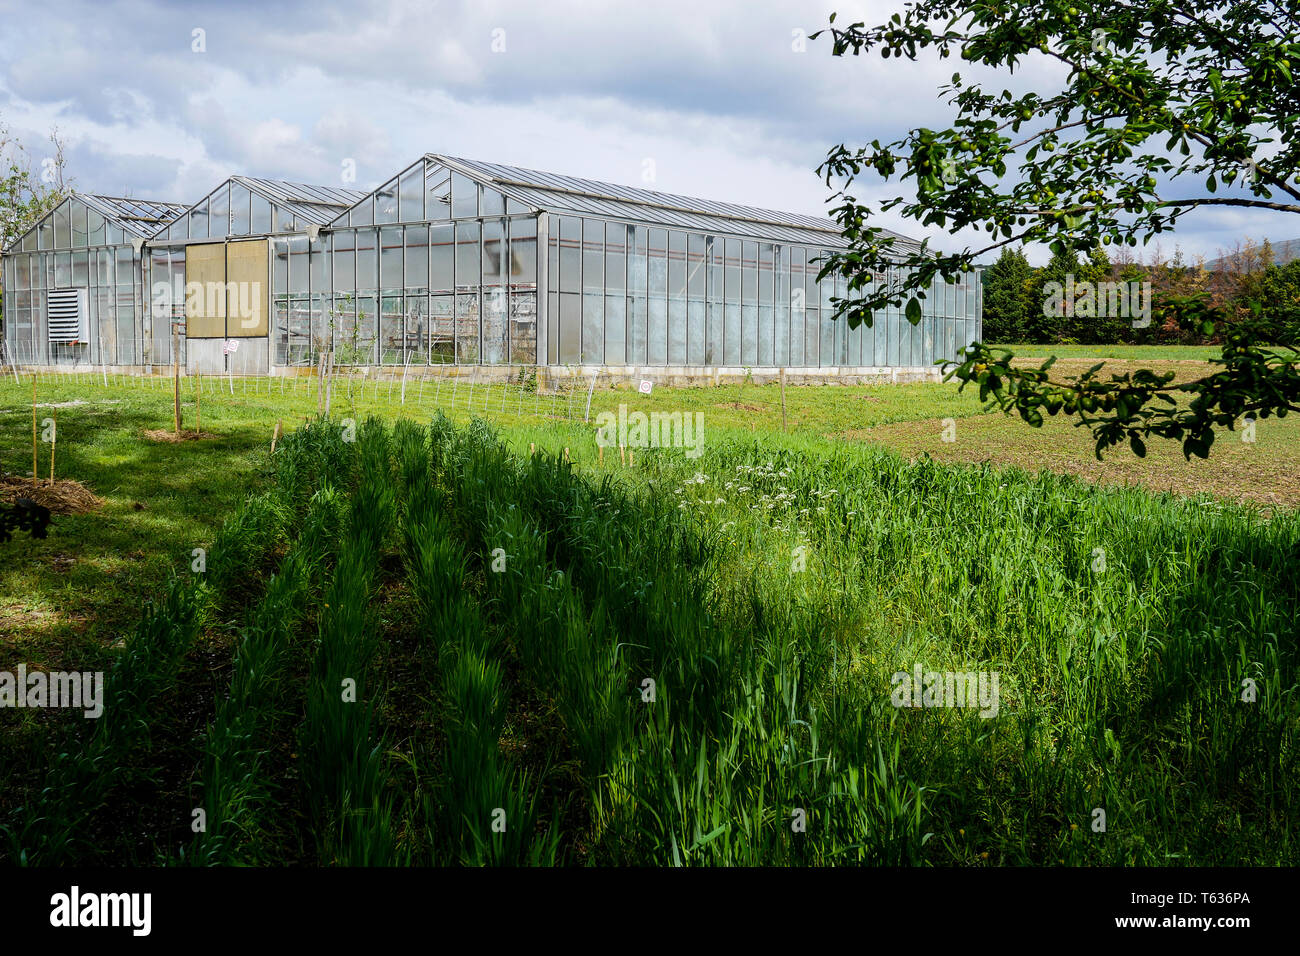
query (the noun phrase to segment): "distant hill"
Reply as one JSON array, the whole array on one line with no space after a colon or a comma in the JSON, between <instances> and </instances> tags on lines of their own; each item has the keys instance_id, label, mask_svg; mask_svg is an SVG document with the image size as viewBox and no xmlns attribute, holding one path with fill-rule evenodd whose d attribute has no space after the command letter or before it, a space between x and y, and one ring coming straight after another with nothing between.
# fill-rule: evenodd
<instances>
[{"instance_id":1,"label":"distant hill","mask_svg":"<svg viewBox=\"0 0 1300 956\"><path fill-rule=\"evenodd\" d=\"M1275 264L1282 265L1300 257L1300 238L1296 238L1272 243ZM1207 270L1215 271L1224 267L1225 263L1230 262L1230 257L1223 257L1205 261L1205 266Z\"/></svg>"}]
</instances>

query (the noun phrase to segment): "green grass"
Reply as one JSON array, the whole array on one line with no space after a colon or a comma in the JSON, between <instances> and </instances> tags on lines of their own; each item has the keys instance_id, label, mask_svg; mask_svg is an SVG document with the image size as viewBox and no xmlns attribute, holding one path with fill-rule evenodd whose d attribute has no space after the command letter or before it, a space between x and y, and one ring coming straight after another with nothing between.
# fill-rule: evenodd
<instances>
[{"instance_id":1,"label":"green grass","mask_svg":"<svg viewBox=\"0 0 1300 956\"><path fill-rule=\"evenodd\" d=\"M592 407L706 411L705 455L645 448L628 467L609 448L600 462L591 426L507 418L499 434L465 414L386 432L364 414L428 422L431 408L378 395L339 410L334 424L295 428L269 458L270 424L313 414L314 396L270 393L203 402L208 442L154 445L139 434L168 421L168 394L115 390L78 382L64 395L119 402L61 408L59 462L109 500L103 512L59 519L50 541L14 540L0 554L1 613L16 615L26 600L60 611L60 570L49 549L86 547L82 612L94 627L20 626L4 644L11 660L69 668L132 660L146 690L124 698L168 725L86 733L79 723L4 714L4 818L12 852L36 846L39 859L86 859L72 824L110 808L124 835L99 850L100 863L177 856L183 830L193 862L729 864L1295 864L1300 519L1295 512L1092 485L1050 473L916 461L837 436L845 421L918 429L963 407L948 386L788 388L786 409L801 416L791 435L747 407L780 402L776 388L598 390ZM133 538L158 576L134 581L135 595L159 596L167 571L188 571L191 547L211 548L198 643L128 639L124 655L101 632L100 613L134 635L139 608L117 609L119 581L101 573L116 541ZM924 669L998 672L999 714L892 706L892 675ZM31 773L58 739L75 767L131 751L122 773L84 794L61 763L46 781ZM151 760L161 775L166 807L208 807L212 831L193 838L184 819L162 832L147 809ZM0 385L0 461L22 460L23 389ZM170 690L206 667L208 704L175 721ZM212 482L219 506L187 514L186 482ZM21 809L43 785L62 795L45 815ZM129 508L133 490L165 489L144 512ZM359 703L341 703L339 683L355 675ZM356 442L345 441L338 416L357 416ZM150 517L170 533L133 534ZM1092 831L1095 809L1107 815L1106 833ZM1255 702L1241 700L1247 678L1259 689ZM488 825L502 810L505 834Z\"/></svg>"},{"instance_id":2,"label":"green grass","mask_svg":"<svg viewBox=\"0 0 1300 956\"><path fill-rule=\"evenodd\" d=\"M1222 353L1220 348L1212 346L1155 345L1130 345L1124 344L1102 345L1070 345L1008 344L997 343L993 348L1009 350L1018 357L1031 358L1045 358L1052 355L1062 358L1090 358L1095 360L1112 359L1127 361L1196 361L1201 362L1220 357Z\"/></svg>"}]
</instances>

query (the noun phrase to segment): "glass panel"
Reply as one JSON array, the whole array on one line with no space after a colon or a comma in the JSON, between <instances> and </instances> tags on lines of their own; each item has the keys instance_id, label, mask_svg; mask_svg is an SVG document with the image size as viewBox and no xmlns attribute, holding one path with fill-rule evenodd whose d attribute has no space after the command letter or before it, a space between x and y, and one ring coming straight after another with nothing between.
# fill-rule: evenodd
<instances>
[{"instance_id":1,"label":"glass panel","mask_svg":"<svg viewBox=\"0 0 1300 956\"><path fill-rule=\"evenodd\" d=\"M715 237L709 235L705 238L706 306L706 340L704 360L706 365L714 366L720 364L724 355L723 342L724 316L723 294L724 276L722 262L723 241Z\"/></svg>"},{"instance_id":2,"label":"glass panel","mask_svg":"<svg viewBox=\"0 0 1300 956\"><path fill-rule=\"evenodd\" d=\"M310 287L314 298L318 298L320 294L332 291L332 279L329 267L331 259L331 236L327 234L322 236L318 242L310 245ZM320 313L318 307L315 312L315 317L319 319Z\"/></svg>"},{"instance_id":3,"label":"glass panel","mask_svg":"<svg viewBox=\"0 0 1300 956\"><path fill-rule=\"evenodd\" d=\"M87 207L81 202L70 202L71 244L74 248L83 248L87 246Z\"/></svg>"},{"instance_id":4,"label":"glass panel","mask_svg":"<svg viewBox=\"0 0 1300 956\"><path fill-rule=\"evenodd\" d=\"M514 219L510 221L510 283L512 289L535 289L537 282L537 220L530 219Z\"/></svg>"},{"instance_id":5,"label":"glass panel","mask_svg":"<svg viewBox=\"0 0 1300 956\"><path fill-rule=\"evenodd\" d=\"M333 280L332 287L335 292L350 295L355 294L355 234L351 231L341 231L333 234Z\"/></svg>"},{"instance_id":6,"label":"glass panel","mask_svg":"<svg viewBox=\"0 0 1300 956\"><path fill-rule=\"evenodd\" d=\"M775 340L774 361L777 366L784 367L790 363L790 294L789 249L783 246L775 246L774 251L774 334Z\"/></svg>"},{"instance_id":7,"label":"glass panel","mask_svg":"<svg viewBox=\"0 0 1300 956\"><path fill-rule=\"evenodd\" d=\"M537 314L536 309L537 293L512 293L510 297L510 342L512 362L529 364L537 362L536 347Z\"/></svg>"},{"instance_id":8,"label":"glass panel","mask_svg":"<svg viewBox=\"0 0 1300 956\"><path fill-rule=\"evenodd\" d=\"M480 226L476 221L456 224L456 289L465 292L476 290L481 282Z\"/></svg>"},{"instance_id":9,"label":"glass panel","mask_svg":"<svg viewBox=\"0 0 1300 956\"><path fill-rule=\"evenodd\" d=\"M350 212L350 221L351 225L370 225L374 223L374 200L372 196L368 196L356 205Z\"/></svg>"},{"instance_id":10,"label":"glass panel","mask_svg":"<svg viewBox=\"0 0 1300 956\"><path fill-rule=\"evenodd\" d=\"M563 364L578 364L581 360L581 295L576 293L560 293L560 307L559 325L560 329L559 348L559 361Z\"/></svg>"},{"instance_id":11,"label":"glass panel","mask_svg":"<svg viewBox=\"0 0 1300 956\"><path fill-rule=\"evenodd\" d=\"M126 241L121 228L111 223L106 223L106 243L112 245L120 244Z\"/></svg>"},{"instance_id":12,"label":"glass panel","mask_svg":"<svg viewBox=\"0 0 1300 956\"><path fill-rule=\"evenodd\" d=\"M559 261L558 280L555 284L560 292L576 292L580 291L581 273L581 222L577 217L566 217L558 218L559 238Z\"/></svg>"},{"instance_id":13,"label":"glass panel","mask_svg":"<svg viewBox=\"0 0 1300 956\"><path fill-rule=\"evenodd\" d=\"M398 221L398 180L394 179L379 188L375 194L375 223L393 223Z\"/></svg>"},{"instance_id":14,"label":"glass panel","mask_svg":"<svg viewBox=\"0 0 1300 956\"><path fill-rule=\"evenodd\" d=\"M245 186L239 183L230 183L230 235L249 235L250 223L251 191Z\"/></svg>"},{"instance_id":15,"label":"glass panel","mask_svg":"<svg viewBox=\"0 0 1300 956\"><path fill-rule=\"evenodd\" d=\"M648 229L643 226L627 226L630 245L627 273L628 303L627 364L632 365L646 364L647 346L647 325Z\"/></svg>"},{"instance_id":16,"label":"glass panel","mask_svg":"<svg viewBox=\"0 0 1300 956\"><path fill-rule=\"evenodd\" d=\"M427 353L427 331L429 299L426 293L407 293L404 301L402 349L401 362L415 364L425 361L424 357Z\"/></svg>"},{"instance_id":17,"label":"glass panel","mask_svg":"<svg viewBox=\"0 0 1300 956\"><path fill-rule=\"evenodd\" d=\"M602 363L604 340L603 317L604 244L604 221L587 219L583 221L582 261L583 308L582 351L581 359L584 364L598 364Z\"/></svg>"},{"instance_id":18,"label":"glass panel","mask_svg":"<svg viewBox=\"0 0 1300 956\"><path fill-rule=\"evenodd\" d=\"M480 216L501 216L505 214L505 197L495 190L485 187L481 187L480 200Z\"/></svg>"},{"instance_id":19,"label":"glass panel","mask_svg":"<svg viewBox=\"0 0 1300 956\"><path fill-rule=\"evenodd\" d=\"M430 361L436 364L454 364L455 359L454 350L455 329L454 324L454 295L435 295L430 298Z\"/></svg>"},{"instance_id":20,"label":"glass panel","mask_svg":"<svg viewBox=\"0 0 1300 956\"><path fill-rule=\"evenodd\" d=\"M771 366L775 364L775 334L773 304L772 304L774 248L771 243L758 243L758 310L757 333L758 345L757 364L761 366Z\"/></svg>"},{"instance_id":21,"label":"glass panel","mask_svg":"<svg viewBox=\"0 0 1300 956\"><path fill-rule=\"evenodd\" d=\"M455 289L453 272L454 250L453 225L434 225L430 229L431 253L431 275L430 290L436 292L451 292Z\"/></svg>"},{"instance_id":22,"label":"glass panel","mask_svg":"<svg viewBox=\"0 0 1300 956\"><path fill-rule=\"evenodd\" d=\"M253 194L250 218L250 234L256 235L270 233L272 229L271 203L261 195Z\"/></svg>"},{"instance_id":23,"label":"glass panel","mask_svg":"<svg viewBox=\"0 0 1300 956\"><path fill-rule=\"evenodd\" d=\"M426 213L429 219L446 219L451 217L451 203L450 172L440 164L429 163L427 167L425 180L426 200Z\"/></svg>"},{"instance_id":24,"label":"glass panel","mask_svg":"<svg viewBox=\"0 0 1300 956\"><path fill-rule=\"evenodd\" d=\"M87 245L103 245L106 241L104 216L92 209L87 209Z\"/></svg>"},{"instance_id":25,"label":"glass panel","mask_svg":"<svg viewBox=\"0 0 1300 956\"><path fill-rule=\"evenodd\" d=\"M37 230L33 229L29 229L22 237L19 248L23 251L29 251L37 249Z\"/></svg>"},{"instance_id":26,"label":"glass panel","mask_svg":"<svg viewBox=\"0 0 1300 956\"><path fill-rule=\"evenodd\" d=\"M402 177L400 185L400 217L402 221L411 222L416 222L424 220L424 191L423 180L424 166L421 162L411 169Z\"/></svg>"},{"instance_id":27,"label":"glass panel","mask_svg":"<svg viewBox=\"0 0 1300 956\"><path fill-rule=\"evenodd\" d=\"M385 295L400 294L403 288L403 231L401 227L385 227L380 230L381 247L380 256L381 264L380 287Z\"/></svg>"},{"instance_id":28,"label":"glass panel","mask_svg":"<svg viewBox=\"0 0 1300 956\"><path fill-rule=\"evenodd\" d=\"M626 360L626 296L625 292L627 227L622 224L606 223L605 268L604 363L610 365L624 365Z\"/></svg>"},{"instance_id":29,"label":"glass panel","mask_svg":"<svg viewBox=\"0 0 1300 956\"><path fill-rule=\"evenodd\" d=\"M276 232L284 233L302 231L299 227L295 217L290 209L273 203L274 221L274 228Z\"/></svg>"},{"instance_id":30,"label":"glass panel","mask_svg":"<svg viewBox=\"0 0 1300 956\"><path fill-rule=\"evenodd\" d=\"M70 203L66 201L57 207L53 214L54 230L54 241L53 248L60 249L69 248L70 240L70 214L69 209Z\"/></svg>"},{"instance_id":31,"label":"glass panel","mask_svg":"<svg viewBox=\"0 0 1300 956\"><path fill-rule=\"evenodd\" d=\"M668 263L667 360L669 364L680 365L686 362L687 329L686 304L686 234L672 230L669 234Z\"/></svg>"},{"instance_id":32,"label":"glass panel","mask_svg":"<svg viewBox=\"0 0 1300 956\"><path fill-rule=\"evenodd\" d=\"M480 239L480 226L476 221L456 224L456 246L455 259L457 296L456 301L457 329L456 337L457 361L463 363L477 363L480 355L480 309L479 292L482 262Z\"/></svg>"},{"instance_id":33,"label":"glass panel","mask_svg":"<svg viewBox=\"0 0 1300 956\"><path fill-rule=\"evenodd\" d=\"M54 248L54 233L53 216L46 218L40 225L38 231L38 250L49 250Z\"/></svg>"},{"instance_id":34,"label":"glass panel","mask_svg":"<svg viewBox=\"0 0 1300 956\"><path fill-rule=\"evenodd\" d=\"M362 229L355 232L357 290L359 295L378 290L378 268L376 243L377 239L375 229Z\"/></svg>"},{"instance_id":35,"label":"glass panel","mask_svg":"<svg viewBox=\"0 0 1300 956\"><path fill-rule=\"evenodd\" d=\"M395 295L383 295L381 299L381 314L379 334L380 364L400 364L404 358L403 338L404 301L400 292Z\"/></svg>"},{"instance_id":36,"label":"glass panel","mask_svg":"<svg viewBox=\"0 0 1300 956\"><path fill-rule=\"evenodd\" d=\"M483 225L483 308L484 312L483 329L483 355L482 360L484 364L502 364L508 357L507 294L505 283L507 265L505 257L507 252L504 219L486 220Z\"/></svg>"},{"instance_id":37,"label":"glass panel","mask_svg":"<svg viewBox=\"0 0 1300 956\"><path fill-rule=\"evenodd\" d=\"M208 226L210 237L227 237L230 233L229 222L230 215L229 194L229 184L224 184L209 198L209 217Z\"/></svg>"},{"instance_id":38,"label":"glass panel","mask_svg":"<svg viewBox=\"0 0 1300 956\"><path fill-rule=\"evenodd\" d=\"M452 216L456 218L478 216L477 202L478 194L478 184L462 174L452 172Z\"/></svg>"},{"instance_id":39,"label":"glass panel","mask_svg":"<svg viewBox=\"0 0 1300 956\"><path fill-rule=\"evenodd\" d=\"M356 301L357 310L352 343L353 351L351 362L355 364L373 364L377 359L379 301L376 295L358 294Z\"/></svg>"},{"instance_id":40,"label":"glass panel","mask_svg":"<svg viewBox=\"0 0 1300 956\"><path fill-rule=\"evenodd\" d=\"M355 326L355 298L351 293L334 295L329 305L328 331L322 335L318 343L319 347L330 349L338 352L341 345L349 344L353 341ZM339 361L344 357L339 355Z\"/></svg>"},{"instance_id":41,"label":"glass panel","mask_svg":"<svg viewBox=\"0 0 1300 956\"><path fill-rule=\"evenodd\" d=\"M309 291L310 273L308 249L310 244L305 236L294 236L287 239L277 241L273 244L278 247L287 243L290 255L290 264L288 290L297 297L302 297Z\"/></svg>"},{"instance_id":42,"label":"glass panel","mask_svg":"<svg viewBox=\"0 0 1300 956\"><path fill-rule=\"evenodd\" d=\"M429 270L429 230L427 226L406 226L404 245L404 263L405 271L404 284L407 295L427 293Z\"/></svg>"},{"instance_id":43,"label":"glass panel","mask_svg":"<svg viewBox=\"0 0 1300 956\"><path fill-rule=\"evenodd\" d=\"M475 293L461 293L456 295L456 343L457 361L462 364L477 364L479 355L479 294Z\"/></svg>"},{"instance_id":44,"label":"glass panel","mask_svg":"<svg viewBox=\"0 0 1300 956\"><path fill-rule=\"evenodd\" d=\"M725 242L725 276L724 363L733 366L739 366L741 361L741 314L740 309L741 241L728 238Z\"/></svg>"},{"instance_id":45,"label":"glass panel","mask_svg":"<svg viewBox=\"0 0 1300 956\"><path fill-rule=\"evenodd\" d=\"M287 243L274 241L271 245L272 257L272 295L278 297L283 297L289 290L289 255Z\"/></svg>"},{"instance_id":46,"label":"glass panel","mask_svg":"<svg viewBox=\"0 0 1300 956\"><path fill-rule=\"evenodd\" d=\"M742 246L742 280L741 299L742 303L741 360L746 367L752 367L758 364L757 277L757 243L752 241L743 241Z\"/></svg>"},{"instance_id":47,"label":"glass panel","mask_svg":"<svg viewBox=\"0 0 1300 956\"><path fill-rule=\"evenodd\" d=\"M70 252L55 253L54 260L54 277L53 288L60 289L72 287L72 269Z\"/></svg>"},{"instance_id":48,"label":"glass panel","mask_svg":"<svg viewBox=\"0 0 1300 956\"><path fill-rule=\"evenodd\" d=\"M89 278L89 253L84 250L79 250L72 253L72 285L77 288L88 288L90 283Z\"/></svg>"},{"instance_id":49,"label":"glass panel","mask_svg":"<svg viewBox=\"0 0 1300 956\"><path fill-rule=\"evenodd\" d=\"M804 349L805 364L810 367L816 367L820 364L819 293L816 278L818 267L814 261L817 253L811 250L805 250L807 259L804 275L805 304L804 321Z\"/></svg>"},{"instance_id":50,"label":"glass panel","mask_svg":"<svg viewBox=\"0 0 1300 956\"><path fill-rule=\"evenodd\" d=\"M647 365L665 365L667 361L667 231L662 229L649 229L647 343Z\"/></svg>"},{"instance_id":51,"label":"glass panel","mask_svg":"<svg viewBox=\"0 0 1300 956\"><path fill-rule=\"evenodd\" d=\"M209 238L209 224L210 220L208 203L205 201L192 208L190 215L189 238Z\"/></svg>"}]
</instances>

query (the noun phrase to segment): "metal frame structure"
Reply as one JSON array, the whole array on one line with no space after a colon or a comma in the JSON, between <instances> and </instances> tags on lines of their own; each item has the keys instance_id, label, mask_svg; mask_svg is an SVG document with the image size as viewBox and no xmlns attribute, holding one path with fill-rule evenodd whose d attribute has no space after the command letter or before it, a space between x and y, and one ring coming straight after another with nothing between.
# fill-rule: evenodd
<instances>
[{"instance_id":1,"label":"metal frame structure","mask_svg":"<svg viewBox=\"0 0 1300 956\"><path fill-rule=\"evenodd\" d=\"M151 316L187 314L181 297L147 308L143 290L185 289L187 246L265 239L269 333L241 342L257 369L314 362L327 349L343 364L572 365L696 370L786 368L841 370L932 366L981 336L981 284L977 272L958 283L932 285L919 326L911 326L898 310L885 310L870 329L830 321L831 299L847 292L842 277L816 281L819 257L847 244L831 220L427 153L370 192L234 176L188 207L141 204L134 224L137 324L148 347L137 360L154 361L167 342L150 338ZM126 230L131 210L124 200L78 197ZM218 367L228 360L194 341L188 361ZM6 307L14 256L43 227L40 223L5 257ZM917 241L893 234L906 249L920 248Z\"/></svg>"}]
</instances>

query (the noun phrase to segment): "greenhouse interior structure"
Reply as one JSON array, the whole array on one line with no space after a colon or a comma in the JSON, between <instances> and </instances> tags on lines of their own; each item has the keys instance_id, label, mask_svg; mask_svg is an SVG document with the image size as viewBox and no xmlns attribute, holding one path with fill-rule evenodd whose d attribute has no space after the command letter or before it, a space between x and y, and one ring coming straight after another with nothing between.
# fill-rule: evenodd
<instances>
[{"instance_id":1,"label":"greenhouse interior structure","mask_svg":"<svg viewBox=\"0 0 1300 956\"><path fill-rule=\"evenodd\" d=\"M3 252L5 364L131 368L172 364L173 352L188 371L262 373L313 367L327 351L337 365L418 367L499 375L513 366L598 369L628 376L657 373L661 380L703 380L788 370L797 380L925 378L981 335L981 291L978 271L954 283L934 282L915 327L896 309L878 314L871 328L831 320L832 297L846 294L843 277L818 280L819 257L846 244L832 220L682 196L429 153L371 192L234 176L190 206L74 193Z\"/></svg>"}]
</instances>

